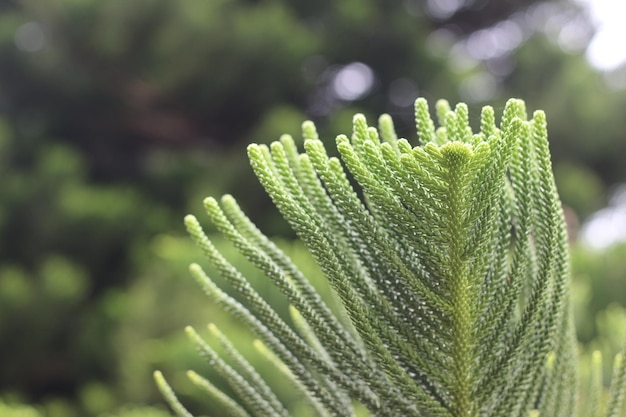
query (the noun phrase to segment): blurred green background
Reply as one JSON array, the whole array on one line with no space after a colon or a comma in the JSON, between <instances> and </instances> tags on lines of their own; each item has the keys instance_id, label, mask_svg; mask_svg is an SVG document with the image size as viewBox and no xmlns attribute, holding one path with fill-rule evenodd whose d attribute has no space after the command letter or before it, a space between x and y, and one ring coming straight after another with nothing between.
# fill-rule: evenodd
<instances>
[{"instance_id":1,"label":"blurred green background","mask_svg":"<svg viewBox=\"0 0 626 417\"><path fill-rule=\"evenodd\" d=\"M480 107L489 103L500 113L508 97L524 98L529 108L546 110L556 176L571 226L576 305L580 339L584 346L604 349L611 358L624 336L626 293L626 245L618 242L624 238L624 193L615 192L626 179L626 66L596 69L585 54L599 29L585 3L570 1L405 0L393 2L378 0L105 0L0 0L0 416L168 416L151 378L153 369L162 369L193 410L203 414L211 410L185 381L184 370L191 368L211 373L185 341L182 330L188 323L200 329L213 320L246 351L250 337L237 323L208 303L187 274L187 265L202 258L183 233L182 218L188 212L202 217L202 198L231 192L267 234L280 238L283 246L315 277L314 266L269 202L246 163L245 148L249 142L269 142L288 132L297 137L302 120L313 119L330 145L335 135L349 130L353 113L363 112L372 120L384 111L393 115L399 134L414 139L412 103L417 96L468 102L476 125ZM217 243L284 315L287 303L218 237ZM295 403L288 387L277 387L285 401ZM259 362L262 373L272 369L270 364Z\"/></svg>"}]
</instances>

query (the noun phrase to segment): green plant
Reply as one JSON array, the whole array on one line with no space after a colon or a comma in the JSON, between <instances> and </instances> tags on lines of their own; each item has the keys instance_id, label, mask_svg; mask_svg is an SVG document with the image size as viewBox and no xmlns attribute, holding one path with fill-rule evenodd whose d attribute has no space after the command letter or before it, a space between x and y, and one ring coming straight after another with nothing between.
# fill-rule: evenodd
<instances>
[{"instance_id":1,"label":"green plant","mask_svg":"<svg viewBox=\"0 0 626 417\"><path fill-rule=\"evenodd\" d=\"M257 334L259 347L291 381L316 415L353 416L356 402L374 416L574 416L577 408L577 355L571 303L566 228L552 173L544 112L537 111L529 121L522 100L509 100L498 127L492 107L483 108L479 132L473 135L465 103L452 110L446 101L438 101L436 108L440 127L435 129L426 101L418 98L415 108L420 147L396 137L390 116L381 116L378 130L368 126L363 115L355 115L352 138L337 136L337 146L341 159L328 156L312 122L303 124L305 153L298 153L293 139L287 135L269 146L249 145L248 154L255 173L281 213L308 248L345 309L332 312L297 267L251 223L231 196L203 201L213 225L281 290L292 306L293 326L289 325L216 250L193 215L184 219L189 233L208 257L209 264L231 284L239 302L217 287L197 263L190 271L211 299L246 324ZM207 392L228 416L285 416L289 413L265 382L213 323L209 332L229 360L229 364L192 327L186 330L194 344L231 386L237 402L193 371L189 379ZM609 398L601 402L600 362L594 354L593 388L583 409L585 416L618 416L626 377L626 364L621 353L617 356ZM191 415L176 398L161 374L154 375L162 392L180 417ZM359 186L363 196L353 188L341 161Z\"/></svg>"},{"instance_id":2,"label":"green plant","mask_svg":"<svg viewBox=\"0 0 626 417\"><path fill-rule=\"evenodd\" d=\"M7 417L41 417L42 415L39 410L34 407L26 405L14 405L8 404L1 400L0 401L0 415Z\"/></svg>"}]
</instances>

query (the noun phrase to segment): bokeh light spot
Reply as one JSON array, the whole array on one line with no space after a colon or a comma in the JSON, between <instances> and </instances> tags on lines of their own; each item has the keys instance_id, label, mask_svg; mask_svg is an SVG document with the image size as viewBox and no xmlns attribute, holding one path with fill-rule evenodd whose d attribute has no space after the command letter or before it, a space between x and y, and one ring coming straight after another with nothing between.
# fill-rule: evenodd
<instances>
[{"instance_id":1,"label":"bokeh light spot","mask_svg":"<svg viewBox=\"0 0 626 417\"><path fill-rule=\"evenodd\" d=\"M586 54L588 60L597 69L608 71L613 70L626 63L626 50L621 46L626 37L626 26L624 22L626 19L626 2L611 0L584 0L593 21L596 31L587 49Z\"/></svg>"},{"instance_id":2,"label":"bokeh light spot","mask_svg":"<svg viewBox=\"0 0 626 417\"><path fill-rule=\"evenodd\" d=\"M443 20L451 17L460 9L465 5L465 0L428 0L426 6L428 12L432 17Z\"/></svg>"},{"instance_id":3,"label":"bokeh light spot","mask_svg":"<svg viewBox=\"0 0 626 417\"><path fill-rule=\"evenodd\" d=\"M603 248L619 242L626 242L626 185L622 185L616 190L611 199L609 206L595 213L581 228L581 240L592 247Z\"/></svg>"},{"instance_id":4,"label":"bokeh light spot","mask_svg":"<svg viewBox=\"0 0 626 417\"><path fill-rule=\"evenodd\" d=\"M351 101L361 98L371 90L374 82L374 73L370 67L360 62L353 62L343 67L336 72L332 84L334 92L339 99Z\"/></svg>"},{"instance_id":5,"label":"bokeh light spot","mask_svg":"<svg viewBox=\"0 0 626 417\"><path fill-rule=\"evenodd\" d=\"M42 49L46 43L46 37L43 29L39 23L35 22L28 22L18 27L15 34L15 45L19 50L27 52L36 52Z\"/></svg>"}]
</instances>

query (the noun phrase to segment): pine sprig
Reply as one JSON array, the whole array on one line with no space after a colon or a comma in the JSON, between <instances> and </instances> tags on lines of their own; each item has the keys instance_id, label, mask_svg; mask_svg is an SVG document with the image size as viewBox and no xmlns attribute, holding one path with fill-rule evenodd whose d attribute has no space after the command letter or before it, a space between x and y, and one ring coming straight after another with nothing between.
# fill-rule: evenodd
<instances>
[{"instance_id":1,"label":"pine sprig","mask_svg":"<svg viewBox=\"0 0 626 417\"><path fill-rule=\"evenodd\" d=\"M195 385L205 392L217 406L216 408L222 409L226 415L233 417L250 417L250 415L235 401L220 390L207 379L192 371L188 371L187 375L194 385Z\"/></svg>"},{"instance_id":2,"label":"pine sprig","mask_svg":"<svg viewBox=\"0 0 626 417\"><path fill-rule=\"evenodd\" d=\"M247 218L232 196L204 200L210 222L289 300L294 323L287 323L252 287L245 277L218 252L193 215L184 219L189 233L204 252L210 265L229 283L241 303L216 286L198 264L190 269L210 299L247 325L258 336L258 347L283 373L318 415L355 416L351 400L362 403L373 415L448 417L574 416L576 411L576 345L569 292L569 273L566 228L550 162L545 115L537 110L529 120L522 100L509 100L498 126L493 108L482 109L479 132L471 131L468 107L462 103L453 108L443 99L435 104L439 128L434 125L426 100L419 99L414 103L419 146L397 136L390 116L382 115L376 129L361 115L354 116L352 135L339 135L335 141L340 158L330 157L312 122L303 123L304 152L288 134L269 146L252 144L247 149L252 168L270 198L307 248L344 307L349 323L336 317L298 267ZM194 343L239 395L231 400L195 373L189 376L232 415L287 415L287 410L262 378L214 325L211 336L222 346L229 364L192 330L187 330ZM618 356L605 416L615 416L623 398L626 371L623 356ZM187 414L160 375L157 382L179 415ZM598 393L594 391L590 413L598 416Z\"/></svg>"}]
</instances>

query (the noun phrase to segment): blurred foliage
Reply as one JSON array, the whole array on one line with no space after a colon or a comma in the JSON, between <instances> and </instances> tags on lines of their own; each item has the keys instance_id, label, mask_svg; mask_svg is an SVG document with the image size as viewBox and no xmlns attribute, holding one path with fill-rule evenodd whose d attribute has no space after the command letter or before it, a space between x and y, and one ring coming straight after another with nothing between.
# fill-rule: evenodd
<instances>
[{"instance_id":1,"label":"blurred foliage","mask_svg":"<svg viewBox=\"0 0 626 417\"><path fill-rule=\"evenodd\" d=\"M7 417L44 417L36 408L25 405L11 404L6 404L0 400L0 415Z\"/></svg>"},{"instance_id":2,"label":"blurred foliage","mask_svg":"<svg viewBox=\"0 0 626 417\"><path fill-rule=\"evenodd\" d=\"M232 0L106 0L0 0L0 342L0 393L16 396L18 403L38 403L47 417L95 416L114 412L121 404L154 403L161 401L151 381L152 370L203 369L181 334L183 326L218 322L231 337L249 338L234 321L213 310L186 274L195 249L181 234L183 214L199 212L202 197L232 192L266 233L292 237L247 168L245 146L251 141L268 142L287 132L297 137L302 120L312 118L328 141L349 124L353 113L391 113L401 134L412 131L412 101L418 95L473 102L476 107L491 103L500 112L506 97L523 97L530 107L547 110L557 178L564 202L583 219L603 204L606 189L626 178L622 157L626 152L626 118L622 117L626 93L608 89L602 76L587 66L581 45L564 51L560 35L583 15L568 1L459 1L460 9L450 11L435 0L374 1ZM623 262L626 250L615 248L604 254L577 248L573 257L577 286L589 296L590 312L579 315L581 336L586 342L597 336L595 317L610 301L625 305ZM371 70L372 84L356 99L342 98L337 89L341 72L357 61ZM507 39L506 26L519 42L494 54L489 39ZM286 303L258 277L259 291L286 312ZM296 246L290 250L307 265L306 255ZM177 390L192 398L192 387ZM583 21L577 34L589 29Z\"/></svg>"},{"instance_id":3,"label":"blurred foliage","mask_svg":"<svg viewBox=\"0 0 626 417\"><path fill-rule=\"evenodd\" d=\"M559 193L563 196L567 205L572 208L579 217L585 218L600 209L606 205L606 191L605 186L597 173L585 165L578 165L568 162L562 162L554 166L554 171L555 179L559 185Z\"/></svg>"},{"instance_id":4,"label":"blurred foliage","mask_svg":"<svg viewBox=\"0 0 626 417\"><path fill-rule=\"evenodd\" d=\"M574 285L574 294L580 299L579 308L576 312L576 321L578 328L579 339L588 343L599 336L598 315L610 305L626 307L626 287L624 283L626 279L626 243L611 246L602 250L593 249L580 245L573 247L571 255Z\"/></svg>"},{"instance_id":5,"label":"blurred foliage","mask_svg":"<svg viewBox=\"0 0 626 417\"><path fill-rule=\"evenodd\" d=\"M598 335L594 341L581 347L580 352L580 361L579 370L580 384L581 388L579 401L580 405L583 410L588 406L588 390L591 384L592 356L593 352L597 352L601 353L602 383L607 390L610 384L610 377L614 371L613 367L615 354L620 350L624 343L624 339L626 336L626 308L616 304L611 304L606 309L601 311L596 317L596 323L598 330ZM621 412L617 415L621 417L626 416L626 404L623 404Z\"/></svg>"},{"instance_id":6,"label":"blurred foliage","mask_svg":"<svg viewBox=\"0 0 626 417\"><path fill-rule=\"evenodd\" d=\"M65 415L57 412L50 414L50 410L43 411L39 408L27 405L11 402L3 402L0 398L0 414L4 417L61 417ZM152 407L124 407L115 412L103 414L97 417L171 417L171 414L163 409Z\"/></svg>"},{"instance_id":7,"label":"blurred foliage","mask_svg":"<svg viewBox=\"0 0 626 417\"><path fill-rule=\"evenodd\" d=\"M580 357L581 403L585 405L586 383L590 381L591 355L594 350L602 353L603 377L604 386L608 387L613 369L613 358L626 342L626 291L624 291L624 282L626 278L626 244L618 244L602 250L596 250L580 245L574 245L571 254L573 277L574 310L578 336L580 343ZM619 415L626 416L626 404Z\"/></svg>"}]
</instances>

